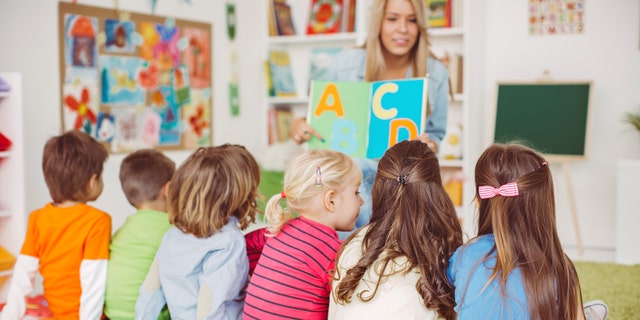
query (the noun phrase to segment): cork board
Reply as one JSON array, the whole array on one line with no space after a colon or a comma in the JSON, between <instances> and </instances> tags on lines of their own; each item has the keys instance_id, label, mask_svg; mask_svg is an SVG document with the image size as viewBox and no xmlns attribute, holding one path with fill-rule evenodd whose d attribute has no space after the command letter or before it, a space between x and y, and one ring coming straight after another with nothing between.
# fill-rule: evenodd
<instances>
[{"instance_id":1,"label":"cork board","mask_svg":"<svg viewBox=\"0 0 640 320\"><path fill-rule=\"evenodd\" d=\"M69 3L59 2L59 37L61 115L62 131L82 130L104 143L112 153L123 153L142 148L173 149L191 149L212 144L212 28L210 24Z\"/></svg>"}]
</instances>

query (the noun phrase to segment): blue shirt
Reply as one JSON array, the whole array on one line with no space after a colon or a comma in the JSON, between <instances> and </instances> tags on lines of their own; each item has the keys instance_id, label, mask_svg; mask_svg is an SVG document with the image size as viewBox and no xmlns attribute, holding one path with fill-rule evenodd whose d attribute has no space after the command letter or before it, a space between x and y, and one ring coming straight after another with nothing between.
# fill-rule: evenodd
<instances>
[{"instance_id":1,"label":"blue shirt","mask_svg":"<svg viewBox=\"0 0 640 320\"><path fill-rule=\"evenodd\" d=\"M455 287L456 311L460 320L469 319L530 319L523 279L519 269L515 269L509 274L506 285L506 294L503 298L500 292L499 280L495 279L487 285L486 284L496 263L496 251L491 252L496 243L493 234L479 236L457 249L450 259L447 273L450 281ZM488 259L484 259L490 253Z\"/></svg>"},{"instance_id":2,"label":"blue shirt","mask_svg":"<svg viewBox=\"0 0 640 320\"><path fill-rule=\"evenodd\" d=\"M207 319L241 319L244 297L244 289L247 285L249 268L244 235L237 225L238 220L233 216L228 224L209 238L197 238L191 234L187 234L174 227L167 231L158 249L154 263L157 264L157 275L155 275L153 266L140 289L140 293L136 306L136 319L157 319L166 300L172 319L197 319L196 311ZM160 288L152 286L159 276ZM155 277L155 281L150 280Z\"/></svg>"},{"instance_id":3,"label":"blue shirt","mask_svg":"<svg viewBox=\"0 0 640 320\"><path fill-rule=\"evenodd\" d=\"M445 135L446 131L448 109L449 93L449 76L445 65L436 59L429 57L427 60L428 86L428 97L431 113L428 119L425 132L429 134L429 138L439 144ZM328 80L333 81L364 81L366 49L351 49L339 52L334 58L332 62L332 67L328 74ZM406 78L414 77L410 67L406 73Z\"/></svg>"}]
</instances>

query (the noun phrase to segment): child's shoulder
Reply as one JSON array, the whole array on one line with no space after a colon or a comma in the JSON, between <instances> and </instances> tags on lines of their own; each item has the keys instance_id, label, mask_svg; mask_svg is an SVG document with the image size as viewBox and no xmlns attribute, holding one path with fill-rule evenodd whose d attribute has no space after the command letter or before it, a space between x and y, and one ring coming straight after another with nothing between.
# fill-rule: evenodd
<instances>
[{"instance_id":1,"label":"child's shoulder","mask_svg":"<svg viewBox=\"0 0 640 320\"><path fill-rule=\"evenodd\" d=\"M495 244L495 240L493 234L488 234L486 235L482 235L472 239L458 248L452 257L452 260L476 260L481 258L487 255L491 251Z\"/></svg>"}]
</instances>

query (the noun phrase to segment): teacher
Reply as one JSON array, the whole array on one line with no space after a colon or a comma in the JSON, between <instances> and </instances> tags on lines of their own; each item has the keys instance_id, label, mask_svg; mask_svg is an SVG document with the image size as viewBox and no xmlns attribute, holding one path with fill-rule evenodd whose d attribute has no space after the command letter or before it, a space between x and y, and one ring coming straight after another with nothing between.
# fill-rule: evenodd
<instances>
[{"instance_id":1,"label":"teacher","mask_svg":"<svg viewBox=\"0 0 640 320\"><path fill-rule=\"evenodd\" d=\"M439 61L431 51L427 30L426 13L423 0L373 0L367 38L363 48L350 49L338 53L332 62L332 67L326 80L331 81L379 81L428 76L427 128L417 139L426 143L435 153L446 132L449 91L449 78L446 67ZM356 228L368 223L371 212L371 189L377 168L377 161L368 159L356 159L363 173L363 179L360 191L365 203L361 208ZM292 122L290 136L296 143L301 144L307 141L313 136L319 139L324 139L307 123L305 118L297 118ZM340 237L346 237L344 233Z\"/></svg>"}]
</instances>

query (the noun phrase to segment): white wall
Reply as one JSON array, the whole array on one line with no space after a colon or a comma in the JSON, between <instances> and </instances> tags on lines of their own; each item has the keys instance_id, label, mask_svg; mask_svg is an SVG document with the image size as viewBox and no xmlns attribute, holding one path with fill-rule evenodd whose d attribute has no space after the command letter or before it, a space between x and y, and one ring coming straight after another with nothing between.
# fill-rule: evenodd
<instances>
[{"instance_id":1,"label":"white wall","mask_svg":"<svg viewBox=\"0 0 640 320\"><path fill-rule=\"evenodd\" d=\"M556 80L594 80L590 135L588 145L589 156L587 160L572 163L570 173L572 179L583 242L586 250L585 257L598 255L612 261L616 237L616 169L618 160L626 158L640 158L640 134L621 121L625 112L640 108L640 2L636 0L586 0L585 31L581 34L534 36L528 34L528 0L485 0L484 39L484 71L482 83L471 83L483 88L482 108L483 124L480 134L484 143L491 140L491 130L495 101L495 82L513 80L528 81L535 80L545 70L549 70ZM554 174L559 233L569 252L575 252L576 241L567 198L566 180L560 166L551 166ZM640 195L639 186L636 193Z\"/></svg>"},{"instance_id":2,"label":"white wall","mask_svg":"<svg viewBox=\"0 0 640 320\"><path fill-rule=\"evenodd\" d=\"M61 132L60 115L58 25L58 2L49 0L2 0L0 4L0 72L20 72L23 77L24 140L25 144L26 213L47 203L50 199L41 171L42 148L47 139ZM239 57L239 84L241 108L239 117L232 117L229 112L227 81L230 71L229 54L229 44L226 33L226 3L234 0L190 0L164 0L157 3L155 15L212 23L213 32L213 126L214 144L229 143L243 144L254 153L263 145L263 120L258 92L262 92L260 78L263 74L261 60L256 58L256 37L262 43L261 23L252 7L254 1L236 1L236 15L238 20L235 40ZM113 218L114 232L134 210L125 199L118 180L119 165L124 155L111 155L106 165L104 174L105 186L103 193L93 205L110 213ZM147 14L151 14L151 0L128 0L119 2L122 9ZM113 8L114 0L80 0L79 4ZM179 164L189 155L189 151L173 151L166 154Z\"/></svg>"}]
</instances>

